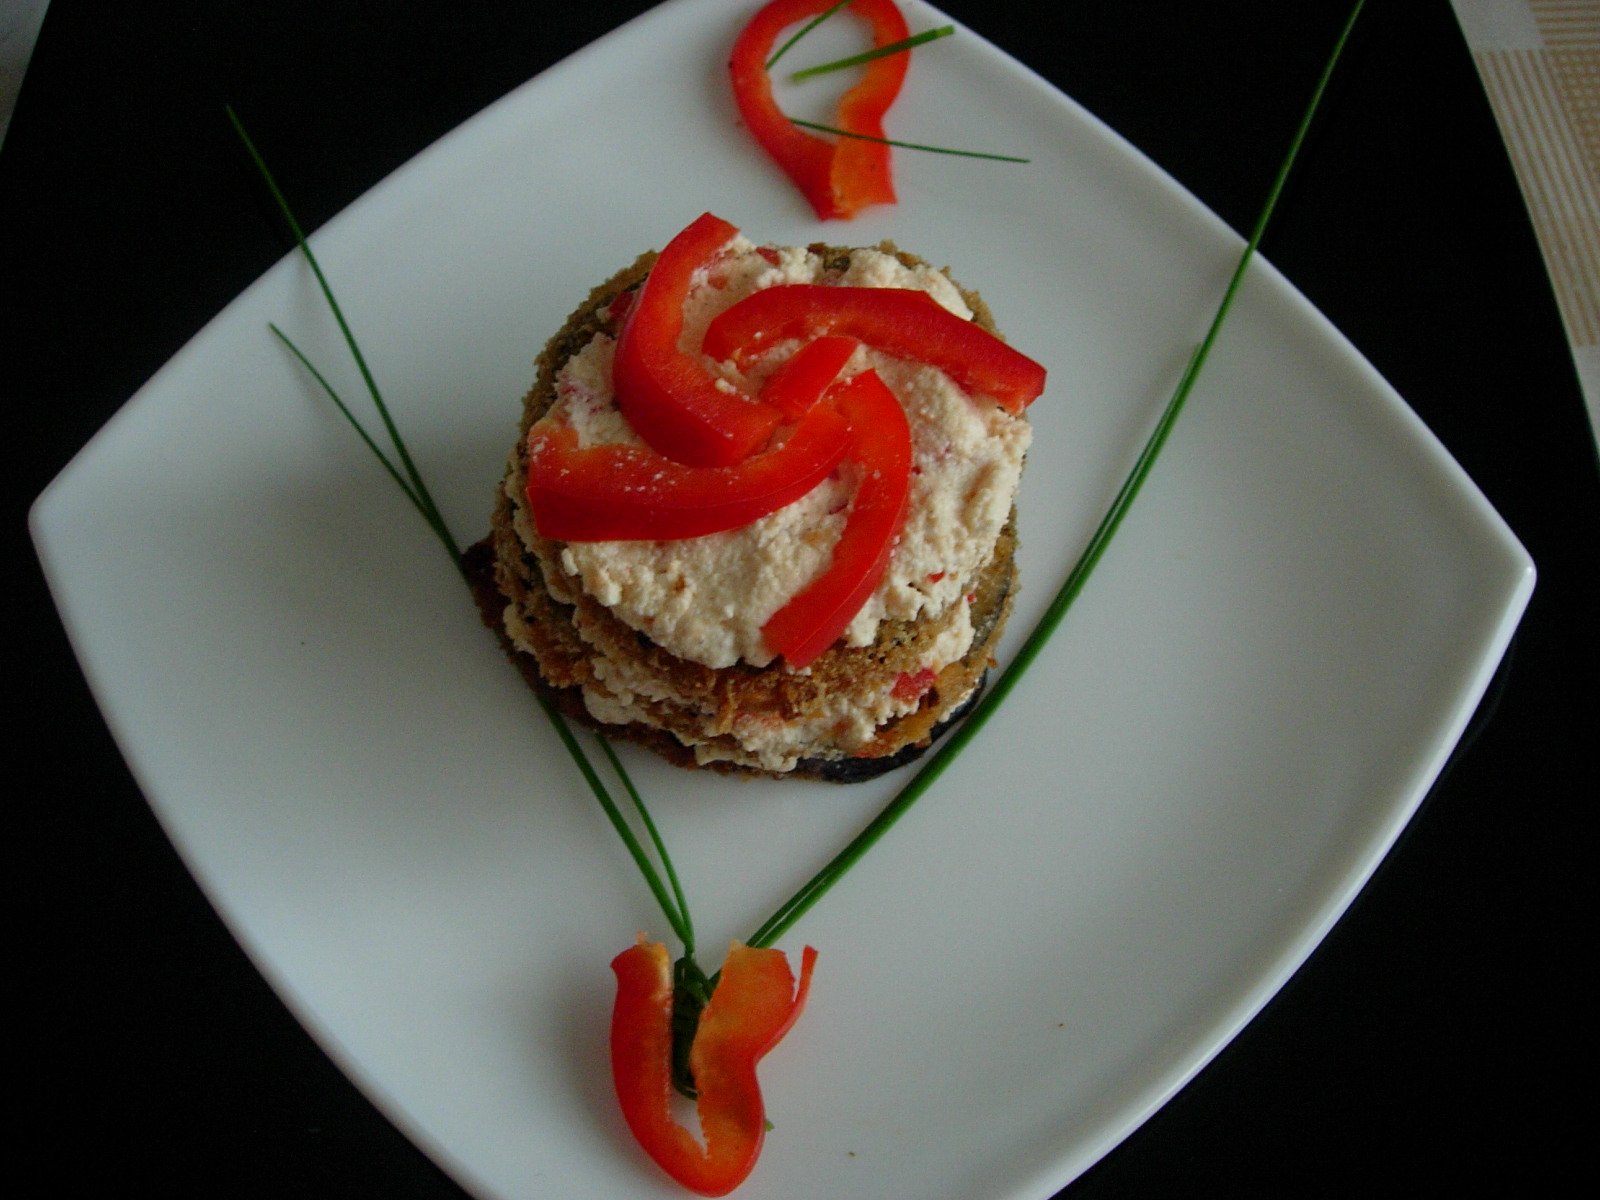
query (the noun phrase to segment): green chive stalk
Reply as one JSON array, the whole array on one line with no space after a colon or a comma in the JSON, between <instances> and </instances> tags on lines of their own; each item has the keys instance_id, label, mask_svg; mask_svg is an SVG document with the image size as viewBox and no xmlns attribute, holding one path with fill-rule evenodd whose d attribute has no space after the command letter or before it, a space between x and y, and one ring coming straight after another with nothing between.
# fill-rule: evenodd
<instances>
[{"instance_id":1,"label":"green chive stalk","mask_svg":"<svg viewBox=\"0 0 1600 1200\"><path fill-rule=\"evenodd\" d=\"M362 377L396 456L392 459L324 376L294 342L275 324L268 327L319 384L451 555L452 563L471 586L463 556L414 462L329 283L293 211L234 110L227 107L228 116L313 273ZM702 986L706 978L694 962L695 936L687 900L666 846L638 790L608 741L597 738L610 768L626 792L666 876L665 880L564 718L542 694L537 699L560 740L634 860L684 951L678 970L693 991L697 978Z\"/></svg>"},{"instance_id":2,"label":"green chive stalk","mask_svg":"<svg viewBox=\"0 0 1600 1200\"><path fill-rule=\"evenodd\" d=\"M1027 163L1032 161L1026 157L949 148L877 137L799 118L789 117L791 123L798 126L843 137L849 137L905 149L1006 162Z\"/></svg>"},{"instance_id":3,"label":"green chive stalk","mask_svg":"<svg viewBox=\"0 0 1600 1200\"><path fill-rule=\"evenodd\" d=\"M400 464L397 468L327 381L282 331L273 326L272 330L303 363L406 494L461 570L461 553L408 450L346 318L298 222L274 178L231 106L225 112L291 231L318 284L362 378Z\"/></svg>"},{"instance_id":4,"label":"green chive stalk","mask_svg":"<svg viewBox=\"0 0 1600 1200\"><path fill-rule=\"evenodd\" d=\"M891 43L840 59L800 70L791 74L791 82L799 83L811 78L839 70L861 65L896 54L906 52L916 47L953 34L956 30L952 24L925 31Z\"/></svg>"},{"instance_id":5,"label":"green chive stalk","mask_svg":"<svg viewBox=\"0 0 1600 1200\"><path fill-rule=\"evenodd\" d=\"M1023 677L1084 587L1137 496L1188 399L1221 330L1252 258L1255 254L1334 71L1365 1L1356 1L1318 81L1208 329L1190 359L1135 464L1072 570L1009 668L999 677L960 727L952 732L913 778L844 849L796 892L746 942L755 947L771 946L823 896L923 796L979 732Z\"/></svg>"},{"instance_id":6,"label":"green chive stalk","mask_svg":"<svg viewBox=\"0 0 1600 1200\"><path fill-rule=\"evenodd\" d=\"M810 21L793 35L776 51L770 57L764 65L769 71L796 43L829 18L850 4L853 0L841 0Z\"/></svg>"}]
</instances>

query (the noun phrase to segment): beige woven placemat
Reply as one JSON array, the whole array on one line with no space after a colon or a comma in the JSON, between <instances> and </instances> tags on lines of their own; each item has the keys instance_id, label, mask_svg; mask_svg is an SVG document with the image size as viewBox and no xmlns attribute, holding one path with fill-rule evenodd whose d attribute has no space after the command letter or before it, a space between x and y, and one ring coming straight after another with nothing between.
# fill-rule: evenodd
<instances>
[{"instance_id":1,"label":"beige woven placemat","mask_svg":"<svg viewBox=\"0 0 1600 1200\"><path fill-rule=\"evenodd\" d=\"M1600 0L1452 0L1502 133L1532 219L1567 332L1594 431L1600 441Z\"/></svg>"}]
</instances>

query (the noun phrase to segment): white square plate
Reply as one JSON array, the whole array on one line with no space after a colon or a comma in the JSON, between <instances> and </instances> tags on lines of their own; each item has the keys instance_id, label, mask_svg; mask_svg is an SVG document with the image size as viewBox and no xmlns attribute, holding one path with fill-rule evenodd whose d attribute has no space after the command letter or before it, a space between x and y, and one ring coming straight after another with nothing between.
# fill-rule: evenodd
<instances>
[{"instance_id":1,"label":"white square plate","mask_svg":"<svg viewBox=\"0 0 1600 1200\"><path fill-rule=\"evenodd\" d=\"M1004 710L918 807L794 932L822 951L809 1011L763 1072L775 1132L744 1196L1048 1197L1119 1141L1208 1060L1280 986L1344 909L1426 793L1482 693L1533 588L1532 562L1466 477L1357 352L1266 263L1258 261L1168 451L1084 596ZM643 929L666 935L646 889L425 528L266 327L277 321L352 398L361 392L303 263L289 255L200 332L71 463L35 506L34 536L87 676L154 809L229 925L310 1030L381 1106L468 1188L487 1198L679 1195L633 1145L611 1098L605 1043L612 984L607 962ZM592 285L710 208L760 241L900 242L982 290L1011 341L1050 369L1021 500L1023 593L1006 653L1036 621L1127 471L1237 258L1239 238L1134 150L1062 95L967 30L918 54L893 120L896 137L1030 155L1025 167L898 152L899 205L823 229L736 124L721 65L742 14L715 0L672 0L520 88L395 173L316 235L317 250L448 519L465 542L482 534L535 354ZM848 789L710 778L628 758L675 851L707 949L748 933L864 823L906 776ZM913 1L914 29L945 20Z\"/></svg>"}]
</instances>

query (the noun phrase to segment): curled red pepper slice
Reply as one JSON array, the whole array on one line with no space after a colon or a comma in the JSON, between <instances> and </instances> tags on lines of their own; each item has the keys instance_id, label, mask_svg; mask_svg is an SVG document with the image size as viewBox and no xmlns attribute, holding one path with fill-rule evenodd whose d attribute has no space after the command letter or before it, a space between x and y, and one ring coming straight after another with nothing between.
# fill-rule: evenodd
<instances>
[{"instance_id":1,"label":"curled red pepper slice","mask_svg":"<svg viewBox=\"0 0 1600 1200\"><path fill-rule=\"evenodd\" d=\"M774 614L761 629L768 648L798 670L807 666L838 639L881 581L903 525L910 484L911 432L901 403L875 373L869 369L830 392L830 400L850 424L851 444L849 455L860 467L861 478L844 528L827 570Z\"/></svg>"},{"instance_id":2,"label":"curled red pepper slice","mask_svg":"<svg viewBox=\"0 0 1600 1200\"><path fill-rule=\"evenodd\" d=\"M722 388L695 355L678 348L684 322L684 305L694 285L696 272L708 267L739 231L734 226L707 212L690 224L663 249L629 308L618 341L612 370L617 406L640 437L657 452L678 462L696 466L726 466L738 462L762 448L780 422L775 408Z\"/></svg>"},{"instance_id":3,"label":"curled red pepper slice","mask_svg":"<svg viewBox=\"0 0 1600 1200\"><path fill-rule=\"evenodd\" d=\"M829 388L860 344L852 338L834 336L821 338L806 344L768 380L761 393L761 400L779 409L787 420L799 420Z\"/></svg>"},{"instance_id":4,"label":"curled red pepper slice","mask_svg":"<svg viewBox=\"0 0 1600 1200\"><path fill-rule=\"evenodd\" d=\"M782 444L728 467L693 467L674 462L646 447L614 444L580 448L575 430L554 422L539 422L530 430L526 496L537 530L542 536L570 542L683 539L740 528L802 497L825 478L844 457L851 439L846 420L827 405L814 405Z\"/></svg>"},{"instance_id":5,"label":"curled red pepper slice","mask_svg":"<svg viewBox=\"0 0 1600 1200\"><path fill-rule=\"evenodd\" d=\"M753 293L716 317L708 328L703 345L704 353L717 360L732 359L741 367L773 345L789 339L809 339L831 334L849 335L885 353L941 368L968 392L991 397L1010 413L1020 412L1043 392L1046 369L973 322L964 320L920 290L799 284L769 287Z\"/></svg>"},{"instance_id":6,"label":"curled red pepper slice","mask_svg":"<svg viewBox=\"0 0 1600 1200\"><path fill-rule=\"evenodd\" d=\"M614 1084L625 1119L642 1148L678 1183L704 1196L725 1196L749 1176L760 1154L767 1123L755 1067L788 1031L804 1006L817 953L810 946L804 950L798 988L786 958L780 951L733 945L700 1020L690 1057L698 1094L697 1107L705 1146L673 1118L671 1072L673 977L666 946L642 938L611 963L618 982L610 1039Z\"/></svg>"},{"instance_id":7,"label":"curled red pepper slice","mask_svg":"<svg viewBox=\"0 0 1600 1200\"><path fill-rule=\"evenodd\" d=\"M849 218L867 206L896 202L890 167L890 146L864 138L884 138L882 117L899 93L909 63L907 54L893 54L867 64L864 78L840 99L834 126L865 137L825 139L795 126L776 104L766 63L780 34L789 26L825 12L835 0L773 0L757 12L738 37L730 57L731 86L743 120L757 140L806 197L820 219ZM908 38L908 28L893 0L855 0L849 10L871 23L874 46L884 46Z\"/></svg>"}]
</instances>

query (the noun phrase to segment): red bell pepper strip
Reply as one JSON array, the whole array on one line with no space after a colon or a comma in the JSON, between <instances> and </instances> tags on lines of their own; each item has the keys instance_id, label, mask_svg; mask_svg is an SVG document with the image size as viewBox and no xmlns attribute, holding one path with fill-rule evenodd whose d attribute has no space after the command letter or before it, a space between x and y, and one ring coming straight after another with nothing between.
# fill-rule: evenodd
<instances>
[{"instance_id":1,"label":"red bell pepper strip","mask_svg":"<svg viewBox=\"0 0 1600 1200\"><path fill-rule=\"evenodd\" d=\"M611 540L675 540L740 528L804 496L839 464L851 442L847 421L827 405L814 405L782 444L729 467L691 467L670 460L644 446L611 444L579 449L576 431L552 421L538 422L530 429L527 497L537 530L542 536L572 542Z\"/></svg>"},{"instance_id":2,"label":"red bell pepper strip","mask_svg":"<svg viewBox=\"0 0 1600 1200\"><path fill-rule=\"evenodd\" d=\"M902 528L910 486L911 440L909 425L900 402L876 374L869 369L830 392L831 401L851 424L851 457L861 468L861 479L844 528L827 570L774 614L761 629L768 648L798 670L807 666L838 639L881 581Z\"/></svg>"},{"instance_id":3,"label":"red bell pepper strip","mask_svg":"<svg viewBox=\"0 0 1600 1200\"><path fill-rule=\"evenodd\" d=\"M610 1040L614 1084L624 1117L643 1150L677 1182L703 1196L724 1196L750 1176L762 1148L766 1123L756 1070L757 1064L789 1031L805 1004L817 951L805 947L798 989L785 956L780 951L733 944L714 991L701 1016L689 1058L698 1094L697 1106L705 1146L673 1119L671 1074L673 974L665 945L641 939L611 963L618 982Z\"/></svg>"},{"instance_id":4,"label":"red bell pepper strip","mask_svg":"<svg viewBox=\"0 0 1600 1200\"><path fill-rule=\"evenodd\" d=\"M695 355L679 350L684 305L693 286L695 271L708 267L739 230L708 212L691 223L663 249L627 312L615 352L613 377L618 407L639 436L656 451L670 459L693 466L728 466L763 448L781 419L774 408L721 388Z\"/></svg>"},{"instance_id":5,"label":"red bell pepper strip","mask_svg":"<svg viewBox=\"0 0 1600 1200\"><path fill-rule=\"evenodd\" d=\"M933 687L938 678L936 673L931 667L921 669L916 672L901 672L892 689L892 696L897 700L908 703L917 700Z\"/></svg>"},{"instance_id":6,"label":"red bell pepper strip","mask_svg":"<svg viewBox=\"0 0 1600 1200\"><path fill-rule=\"evenodd\" d=\"M860 343L852 338L834 336L820 338L805 345L767 381L761 392L761 400L778 408L786 420L796 421L802 418L833 383Z\"/></svg>"},{"instance_id":7,"label":"red bell pepper strip","mask_svg":"<svg viewBox=\"0 0 1600 1200\"><path fill-rule=\"evenodd\" d=\"M924 292L912 289L852 287L800 284L763 288L733 305L710 323L702 347L715 360L730 359L742 367L773 345L789 339L809 339L831 334L846 334L892 356L926 363L942 369L967 391L993 398L1008 412L1019 413L1044 391L1045 368L977 325L945 309Z\"/></svg>"},{"instance_id":8,"label":"red bell pepper strip","mask_svg":"<svg viewBox=\"0 0 1600 1200\"><path fill-rule=\"evenodd\" d=\"M820 219L849 218L870 205L895 203L888 145L864 138L884 138L882 118L902 87L908 63L908 54L893 54L866 64L864 78L840 99L834 126L863 137L821 138L794 125L776 104L766 63L780 34L789 26L824 12L834 0L773 0L753 16L736 40L730 58L732 89L745 125L805 196ZM856 0L849 10L871 23L874 46L880 47L908 38L908 28L893 0Z\"/></svg>"}]
</instances>

